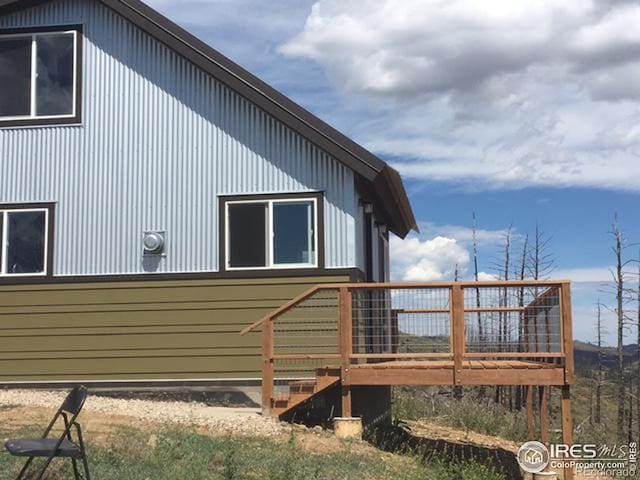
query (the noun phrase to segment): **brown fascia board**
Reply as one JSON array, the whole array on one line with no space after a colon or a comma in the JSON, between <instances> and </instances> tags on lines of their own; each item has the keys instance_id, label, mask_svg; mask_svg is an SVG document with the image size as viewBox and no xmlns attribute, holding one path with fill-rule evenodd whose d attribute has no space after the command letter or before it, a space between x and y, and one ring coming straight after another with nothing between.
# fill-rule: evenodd
<instances>
[{"instance_id":1,"label":"brown fascia board","mask_svg":"<svg viewBox=\"0 0 640 480\"><path fill-rule=\"evenodd\" d=\"M295 131L351 169L357 174L374 185L374 189L391 190L390 195L381 191L376 196L380 202L395 200L380 207L390 211L390 217L399 220L389 227L395 233L403 237L416 226L410 204L398 173L390 174L386 163L255 76L139 0L98 0L127 19L152 36L263 110ZM0 15L34 6L51 0L0 0Z\"/></svg>"},{"instance_id":2,"label":"brown fascia board","mask_svg":"<svg viewBox=\"0 0 640 480\"><path fill-rule=\"evenodd\" d=\"M386 166L379 176L374 180L373 185L372 194L379 199L378 205L385 209L387 213L388 225L391 231L403 239L412 229L419 233L419 229L406 193L399 173L391 167Z\"/></svg>"}]
</instances>

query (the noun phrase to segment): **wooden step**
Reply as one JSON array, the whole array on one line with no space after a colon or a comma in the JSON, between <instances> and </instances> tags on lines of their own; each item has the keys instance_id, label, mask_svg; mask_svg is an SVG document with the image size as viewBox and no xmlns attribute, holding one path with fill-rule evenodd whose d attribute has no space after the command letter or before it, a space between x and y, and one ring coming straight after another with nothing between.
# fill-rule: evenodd
<instances>
[{"instance_id":1,"label":"wooden step","mask_svg":"<svg viewBox=\"0 0 640 480\"><path fill-rule=\"evenodd\" d=\"M316 380L299 380L289 382L290 393L288 397L274 397L271 401L271 414L279 417L285 413L309 400L326 389L334 385L340 381L340 368L331 366L329 367L321 367L316 370Z\"/></svg>"}]
</instances>

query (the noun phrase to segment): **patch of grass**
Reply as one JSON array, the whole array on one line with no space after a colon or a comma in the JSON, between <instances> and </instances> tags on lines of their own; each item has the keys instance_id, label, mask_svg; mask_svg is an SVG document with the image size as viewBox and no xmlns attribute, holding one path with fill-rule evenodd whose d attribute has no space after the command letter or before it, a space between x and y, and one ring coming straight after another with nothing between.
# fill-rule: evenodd
<instances>
[{"instance_id":1,"label":"patch of grass","mask_svg":"<svg viewBox=\"0 0 640 480\"><path fill-rule=\"evenodd\" d=\"M417 456L401 456L381 452L365 444L329 439L338 443L339 448L327 453L318 453L301 448L297 435L275 438L253 437L212 437L190 433L184 430L174 428L151 433L130 429L120 429L110 436L106 444L94 445L89 437L88 451L92 476L102 480L147 480L173 480L177 478L235 480L241 479L308 480L360 479L437 480L446 479L469 480L503 480L489 468L470 461L459 466L436 462L424 465ZM0 457L0 480L14 478L23 462L2 453ZM56 460L49 472L47 480L60 480L72 477L68 461ZM299 435L315 435L304 432ZM17 436L21 432L11 432Z\"/></svg>"},{"instance_id":2,"label":"patch of grass","mask_svg":"<svg viewBox=\"0 0 640 480\"><path fill-rule=\"evenodd\" d=\"M96 446L88 439L88 452L92 476L104 480L134 480L216 479L232 480L239 479L342 479L425 478L419 474L424 469L416 459L377 454L376 450L369 447L352 450L346 441L343 449L337 453L314 453L301 450L294 435L288 438L242 437L211 437L194 434L175 429L164 430L151 435L132 429L121 429L112 436L106 445ZM3 453L0 457L0 479L14 479L23 461ZM47 478L53 480L70 478L71 472L68 461L56 460ZM20 432L14 432L17 437Z\"/></svg>"},{"instance_id":3,"label":"patch of grass","mask_svg":"<svg viewBox=\"0 0 640 480\"><path fill-rule=\"evenodd\" d=\"M496 470L493 466L480 463L474 460L471 460L461 464L454 464L446 462L436 462L432 468L434 472L425 478L430 480L507 480L506 476Z\"/></svg>"},{"instance_id":4,"label":"patch of grass","mask_svg":"<svg viewBox=\"0 0 640 480\"><path fill-rule=\"evenodd\" d=\"M513 412L503 405L497 404L492 399L493 389L487 387L485 398L479 398L477 389L466 389L462 399L456 400L434 388L415 388L403 387L395 389L394 404L394 417L401 420L425 420L436 424L498 437L521 443L527 439L526 409ZM597 424L593 421L592 416L595 401L593 395L595 387L593 379L578 377L571 390L573 423L574 423L574 443L592 443L598 445L618 445L622 442L617 438L615 426L617 413L616 390L612 388L603 388L602 400L601 423ZM561 405L559 389L552 388L550 406L550 442L562 443L561 428ZM537 410L534 415L537 423L539 417ZM535 430L539 433L539 424Z\"/></svg>"},{"instance_id":5,"label":"patch of grass","mask_svg":"<svg viewBox=\"0 0 640 480\"><path fill-rule=\"evenodd\" d=\"M527 434L526 415L524 411L511 412L505 407L494 402L489 398L479 398L475 395L466 394L459 401L447 396L438 395L436 390L425 388L398 388L396 392L394 403L394 417L403 420L425 420L442 425L463 430L469 430L518 442L526 440Z\"/></svg>"}]
</instances>

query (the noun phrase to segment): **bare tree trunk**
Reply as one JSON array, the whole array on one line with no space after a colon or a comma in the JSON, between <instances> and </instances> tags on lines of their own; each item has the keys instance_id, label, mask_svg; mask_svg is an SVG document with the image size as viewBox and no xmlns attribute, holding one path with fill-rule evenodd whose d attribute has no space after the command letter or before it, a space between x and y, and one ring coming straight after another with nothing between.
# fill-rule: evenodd
<instances>
[{"instance_id":1,"label":"bare tree trunk","mask_svg":"<svg viewBox=\"0 0 640 480\"><path fill-rule=\"evenodd\" d=\"M505 239L503 255L503 262L501 275L504 281L508 281L510 277L511 259L512 226L509 227L505 235ZM504 352L506 345L508 329L508 314L500 312L499 316L498 335L499 352ZM502 292L502 294L499 302L501 307L508 307L508 289L505 287ZM496 403L505 403L504 390L499 387L496 387Z\"/></svg>"},{"instance_id":2,"label":"bare tree trunk","mask_svg":"<svg viewBox=\"0 0 640 480\"><path fill-rule=\"evenodd\" d=\"M595 423L600 424L601 422L601 396L603 367L602 360L603 355L602 346L602 335L601 312L601 304L598 300L597 307L597 341L598 353L597 351L598 365L596 387Z\"/></svg>"},{"instance_id":3,"label":"bare tree trunk","mask_svg":"<svg viewBox=\"0 0 640 480\"><path fill-rule=\"evenodd\" d=\"M617 371L618 393L617 418L617 432L619 440L624 438L624 430L625 408L624 403L625 395L624 372L624 351L623 347L624 335L624 305L623 301L624 291L623 259L622 260L623 248L623 241L622 234L619 228L616 214L616 217L613 226L613 233L615 241L614 251L616 259L616 270L614 276L616 292L617 337L617 354L618 358Z\"/></svg>"},{"instance_id":4,"label":"bare tree trunk","mask_svg":"<svg viewBox=\"0 0 640 480\"><path fill-rule=\"evenodd\" d=\"M536 222L535 229L535 233L532 246L530 249L529 268L529 272L534 280L547 279L555 267L554 255L550 250L550 245L553 238L546 234L538 222ZM552 404L551 397L553 389L545 389L548 398L547 403L549 417L552 413ZM535 289L536 297L539 290Z\"/></svg>"},{"instance_id":5,"label":"bare tree trunk","mask_svg":"<svg viewBox=\"0 0 640 480\"><path fill-rule=\"evenodd\" d=\"M526 273L528 254L529 238L527 234L524 241L521 259L521 263L519 273L519 279L523 281L526 277ZM523 352L524 324L525 319L524 316L524 311L519 312L518 331L518 351ZM515 406L516 410L522 410L523 390L522 386L517 386L515 394ZM524 307L524 287L521 287L519 291L518 301L518 305L520 308Z\"/></svg>"},{"instance_id":6,"label":"bare tree trunk","mask_svg":"<svg viewBox=\"0 0 640 480\"><path fill-rule=\"evenodd\" d=\"M476 215L473 211L472 237L474 270L474 278L475 282L479 281L478 252L477 230L476 221ZM482 319L482 314L478 310L477 316L478 338L478 343L482 349L484 346L484 339ZM476 306L479 310L481 308L480 289L476 287ZM485 393L485 387L481 385L479 392L480 397L484 399Z\"/></svg>"}]
</instances>

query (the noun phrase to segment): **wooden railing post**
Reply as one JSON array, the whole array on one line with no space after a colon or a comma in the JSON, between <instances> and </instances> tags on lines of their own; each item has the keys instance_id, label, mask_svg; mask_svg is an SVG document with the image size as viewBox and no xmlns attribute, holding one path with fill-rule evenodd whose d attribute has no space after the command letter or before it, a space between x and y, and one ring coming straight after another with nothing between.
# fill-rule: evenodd
<instances>
[{"instance_id":1,"label":"wooden railing post","mask_svg":"<svg viewBox=\"0 0 640 480\"><path fill-rule=\"evenodd\" d=\"M561 312L563 352L565 357L565 384L572 384L574 381L574 346L572 328L572 310L570 284L571 283L567 282L562 284L560 289L561 295L560 304Z\"/></svg>"},{"instance_id":2,"label":"wooden railing post","mask_svg":"<svg viewBox=\"0 0 640 480\"><path fill-rule=\"evenodd\" d=\"M453 339L452 345L453 347L454 371L454 385L462 385L462 377L463 358L465 353L464 306L464 289L458 284L454 284L451 289L451 316Z\"/></svg>"},{"instance_id":3,"label":"wooden railing post","mask_svg":"<svg viewBox=\"0 0 640 480\"><path fill-rule=\"evenodd\" d=\"M352 412L351 391L349 383L349 374L351 363L351 356L353 352L353 332L352 309L352 295L351 290L347 287L341 287L339 290L339 344L341 359L342 406L342 417L352 417Z\"/></svg>"},{"instance_id":4,"label":"wooden railing post","mask_svg":"<svg viewBox=\"0 0 640 480\"><path fill-rule=\"evenodd\" d=\"M262 330L262 413L266 416L270 416L271 411L274 383L274 365L273 361L274 347L274 325L273 318L269 318L263 323Z\"/></svg>"}]
</instances>

